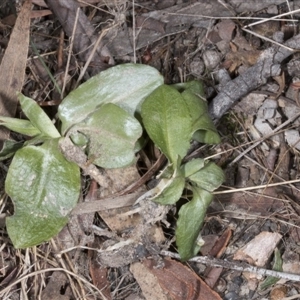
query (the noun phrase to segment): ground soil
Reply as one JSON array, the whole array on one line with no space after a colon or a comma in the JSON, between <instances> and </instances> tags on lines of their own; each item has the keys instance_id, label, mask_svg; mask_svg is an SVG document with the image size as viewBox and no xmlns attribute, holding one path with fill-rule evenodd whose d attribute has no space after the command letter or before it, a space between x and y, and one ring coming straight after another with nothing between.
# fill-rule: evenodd
<instances>
[{"instance_id":1,"label":"ground soil","mask_svg":"<svg viewBox=\"0 0 300 300\"><path fill-rule=\"evenodd\" d=\"M4 184L11 157L1 161L0 240L0 299L7 299L224 299L270 299L274 300L300 299L300 231L300 196L299 161L300 139L299 129L300 103L299 97L300 71L299 1L216 1L188 1L164 0L160 1L92 0L81 1L53 0L12 1L2 0L0 4L0 116L24 118L14 92L19 91L38 102L48 115L54 120L60 101L80 83L115 65L127 63L145 64L155 68L163 75L166 85L198 80L205 84L209 113L221 137L221 144L211 146L193 143L185 161L208 157L224 170L227 179L215 193L214 199L208 209L201 232L204 245L193 260L181 262L177 254L174 236L181 201L176 205L162 206L143 200L138 207L134 204L138 197L157 184L156 176L163 170L166 160L155 146L149 144L137 155L136 164L124 169L100 171L98 184L86 171L82 173L82 194L79 205L71 214L68 225L53 240L31 248L15 250L5 228L5 218L14 214L13 202L5 193ZM1 128L0 139L2 144L9 139L24 142L24 138ZM64 91L59 94L54 82ZM88 166L81 164L83 171ZM101 203L95 204L100 197Z\"/></svg>"}]
</instances>

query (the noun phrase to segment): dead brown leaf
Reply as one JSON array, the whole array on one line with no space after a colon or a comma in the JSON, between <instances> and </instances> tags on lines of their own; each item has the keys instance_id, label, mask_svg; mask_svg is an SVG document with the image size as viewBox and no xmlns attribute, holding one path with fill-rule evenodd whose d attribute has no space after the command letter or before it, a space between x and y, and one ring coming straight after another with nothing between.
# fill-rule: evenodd
<instances>
[{"instance_id":1,"label":"dead brown leaf","mask_svg":"<svg viewBox=\"0 0 300 300\"><path fill-rule=\"evenodd\" d=\"M107 277L107 268L103 267L101 267L101 265L97 260L97 256L95 252L96 251L89 250L88 255L89 253L89 269L91 276L93 284L100 290L101 290L103 294L107 299L107 300L111 300L112 298L110 290L110 283ZM97 245L96 241L88 246L96 248L101 246L99 244Z\"/></svg>"},{"instance_id":2,"label":"dead brown leaf","mask_svg":"<svg viewBox=\"0 0 300 300\"><path fill-rule=\"evenodd\" d=\"M51 277L45 289L43 290L42 295L42 299L47 300L70 300L72 296L72 294L69 287L64 291L64 294L61 293L61 290L67 285L68 281L68 279L66 275L62 272L54 272Z\"/></svg>"},{"instance_id":3,"label":"dead brown leaf","mask_svg":"<svg viewBox=\"0 0 300 300\"><path fill-rule=\"evenodd\" d=\"M38 18L52 14L53 13L49 10L35 10L31 12L31 18Z\"/></svg>"},{"instance_id":4,"label":"dead brown leaf","mask_svg":"<svg viewBox=\"0 0 300 300\"><path fill-rule=\"evenodd\" d=\"M263 216L270 216L274 211L278 211L283 208L283 202L277 200L278 193L275 188L265 188L262 194L242 192L238 192L231 194L216 195L213 201L214 209L221 211L228 209L230 211L235 215L243 214L247 214L251 215L260 213L259 214Z\"/></svg>"},{"instance_id":5,"label":"dead brown leaf","mask_svg":"<svg viewBox=\"0 0 300 300\"><path fill-rule=\"evenodd\" d=\"M74 52L78 54L79 59L84 62L90 61L90 66L93 66L93 70L92 74L96 74L105 69L110 65L114 64L114 60L107 47L99 38L95 32L95 29L88 18L80 8L78 1L54 0L46 0L45 2L60 22L66 34L70 37L73 35L74 39L73 48ZM96 50L92 49L96 44Z\"/></svg>"},{"instance_id":6,"label":"dead brown leaf","mask_svg":"<svg viewBox=\"0 0 300 300\"><path fill-rule=\"evenodd\" d=\"M147 300L153 300L157 299L162 300L171 300L171 299L166 292L162 289L160 285L157 277L153 274L149 270L145 265L139 262L138 262L131 264L130 269L131 272L135 278L139 285L143 293L143 295L146 299Z\"/></svg>"},{"instance_id":7,"label":"dead brown leaf","mask_svg":"<svg viewBox=\"0 0 300 300\"><path fill-rule=\"evenodd\" d=\"M31 0L26 0L18 16L6 50L0 66L0 114L3 116L7 116L14 117L16 112L18 100L16 93L21 91L24 81L28 50L31 7ZM9 131L1 128L0 135L0 144L9 137Z\"/></svg>"},{"instance_id":8,"label":"dead brown leaf","mask_svg":"<svg viewBox=\"0 0 300 300\"><path fill-rule=\"evenodd\" d=\"M234 35L234 31L236 28L236 24L231 20L224 20L217 24L218 33L221 39L227 41L227 42L231 41Z\"/></svg>"}]
</instances>

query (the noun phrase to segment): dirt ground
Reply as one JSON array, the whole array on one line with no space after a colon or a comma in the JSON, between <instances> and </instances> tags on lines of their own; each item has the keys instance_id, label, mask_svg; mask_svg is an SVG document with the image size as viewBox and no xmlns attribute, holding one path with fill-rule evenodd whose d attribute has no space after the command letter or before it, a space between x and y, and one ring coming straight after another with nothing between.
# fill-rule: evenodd
<instances>
[{"instance_id":1,"label":"dirt ground","mask_svg":"<svg viewBox=\"0 0 300 300\"><path fill-rule=\"evenodd\" d=\"M215 193L214 198L207 212L201 233L204 244L197 256L185 263L181 262L177 253L174 234L180 205L160 206L148 201L137 208L134 204L139 195L157 184L155 177L165 167L165 159L154 145L144 148L137 156L137 164L123 169L110 169L103 171L105 180L111 184L100 186L87 175L82 174L82 194L79 203L70 216L69 223L55 238L38 246L21 250L13 247L6 230L5 218L14 214L13 201L5 194L4 183L11 158L1 161L0 238L0 299L17 299L120 299L133 300L188 299L215 300L268 299L275 300L300 299L300 169L299 165L300 137L299 131L300 115L300 36L299 31L300 1L182 0L143 1L111 0L34 0L18 1L0 0L0 116L23 117L15 93L19 91L35 100L53 118L62 99L80 83L112 66L129 62L149 65L161 72L167 85L196 79L204 82L206 90L209 112L221 137L221 144L211 146L193 143L185 161L200 157L208 157L224 170L227 179ZM1 128L0 141L11 139L20 141L24 138ZM87 202L95 203L99 199L101 206L86 206ZM142 210L147 212L147 220L139 214ZM59 94L56 84L64 91ZM119 197L110 197L118 192Z\"/></svg>"}]
</instances>

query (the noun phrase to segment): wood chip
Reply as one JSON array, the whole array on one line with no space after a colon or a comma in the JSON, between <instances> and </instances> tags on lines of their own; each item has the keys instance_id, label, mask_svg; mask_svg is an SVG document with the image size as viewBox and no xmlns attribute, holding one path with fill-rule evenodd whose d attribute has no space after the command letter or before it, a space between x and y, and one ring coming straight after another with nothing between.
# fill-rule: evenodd
<instances>
[{"instance_id":1,"label":"wood chip","mask_svg":"<svg viewBox=\"0 0 300 300\"><path fill-rule=\"evenodd\" d=\"M262 232L243 247L236 252L233 259L236 260L242 260L246 261L251 264L261 267L265 265L268 260L273 252L276 246L282 237L283 236L278 233L266 232Z\"/></svg>"}]
</instances>

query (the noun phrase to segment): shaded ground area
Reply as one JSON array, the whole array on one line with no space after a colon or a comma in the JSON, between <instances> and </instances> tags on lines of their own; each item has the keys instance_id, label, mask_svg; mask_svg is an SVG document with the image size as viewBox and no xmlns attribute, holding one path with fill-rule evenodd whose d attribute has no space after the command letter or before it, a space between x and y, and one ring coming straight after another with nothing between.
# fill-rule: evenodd
<instances>
[{"instance_id":1,"label":"shaded ground area","mask_svg":"<svg viewBox=\"0 0 300 300\"><path fill-rule=\"evenodd\" d=\"M157 148L150 144L138 153L136 164L124 169L103 170L104 181L109 183L102 186L88 176L82 175L82 195L77 208L72 212L69 223L56 238L39 246L22 250L14 250L6 231L4 219L14 213L12 202L4 193L4 182L11 159L1 162L0 267L0 299L241 299L300 299L299 226L300 199L299 158L300 143L299 126L300 107L299 92L300 83L299 60L300 38L298 25L300 1L227 1L131 1L121 0L51 1L32 0L24 3L5 1L0 2L0 43L2 60L0 70L0 116L23 117L14 91L19 91L37 101L51 118L55 118L58 106L64 97L78 85L94 75L115 65L129 62L147 64L160 70L167 85L197 79L205 83L210 114L222 138L220 145L209 146L193 143L185 161L195 158L209 158L222 167L226 175L226 181L216 193L214 199L208 210L201 234L204 244L194 260L183 263L178 259L174 236L179 206L155 206L149 201L139 208L133 205L140 194L158 184L155 178L164 167L166 162ZM9 138L19 140L24 139L1 128L0 137L2 142ZM119 196L112 199L113 193Z\"/></svg>"}]
</instances>

